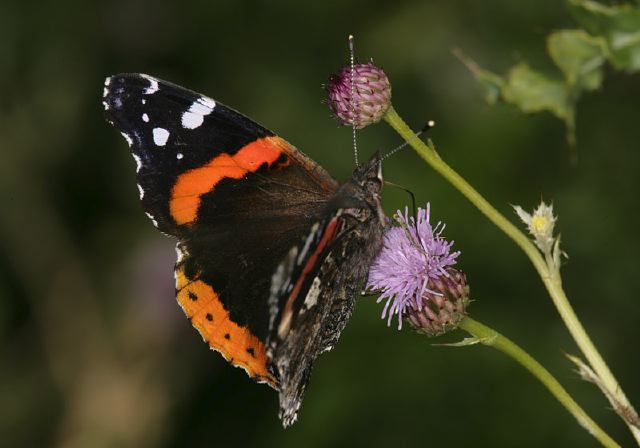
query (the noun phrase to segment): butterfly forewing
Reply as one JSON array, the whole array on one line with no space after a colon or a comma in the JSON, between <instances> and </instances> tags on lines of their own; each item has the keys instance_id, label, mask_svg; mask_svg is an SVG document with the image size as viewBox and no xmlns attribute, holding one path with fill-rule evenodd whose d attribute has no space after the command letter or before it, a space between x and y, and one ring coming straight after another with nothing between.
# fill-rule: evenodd
<instances>
[{"instance_id":1,"label":"butterfly forewing","mask_svg":"<svg viewBox=\"0 0 640 448\"><path fill-rule=\"evenodd\" d=\"M317 195L327 196L337 189L337 185L323 169L272 132L243 115L208 97L170 83L143 74L121 74L106 78L103 103L107 120L117 128L128 142L135 160L139 192L145 210L163 232L180 237L180 227L192 223L198 219L203 196L212 192L222 180L241 180L251 173L259 174L268 168L289 165L288 172L296 171L286 179L292 186Z\"/></svg>"}]
</instances>

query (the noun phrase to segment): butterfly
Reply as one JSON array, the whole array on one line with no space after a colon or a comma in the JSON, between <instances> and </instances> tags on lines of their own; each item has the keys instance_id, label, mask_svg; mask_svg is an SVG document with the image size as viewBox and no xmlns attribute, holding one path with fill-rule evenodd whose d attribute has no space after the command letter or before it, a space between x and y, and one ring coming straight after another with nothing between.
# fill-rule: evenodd
<instances>
[{"instance_id":1,"label":"butterfly","mask_svg":"<svg viewBox=\"0 0 640 448\"><path fill-rule=\"evenodd\" d=\"M313 160L280 137L236 111L208 97L144 74L120 74L106 78L102 100L106 119L125 137L135 161L138 191L144 211L158 230L177 239L175 273L177 300L190 321L211 348L221 353L232 365L243 368L256 381L268 384L279 392L279 417L286 428L295 422L314 362L320 353L332 349L349 319L372 261L381 249L385 218L380 199L383 180L380 156L376 154L365 164L356 167L351 178L341 184Z\"/></svg>"}]
</instances>

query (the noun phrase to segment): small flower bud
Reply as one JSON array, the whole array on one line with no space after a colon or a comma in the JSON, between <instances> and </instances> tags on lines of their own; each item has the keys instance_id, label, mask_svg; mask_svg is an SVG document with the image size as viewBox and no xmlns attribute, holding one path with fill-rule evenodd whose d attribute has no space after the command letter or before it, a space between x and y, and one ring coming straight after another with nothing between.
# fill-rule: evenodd
<instances>
[{"instance_id":1,"label":"small flower bud","mask_svg":"<svg viewBox=\"0 0 640 448\"><path fill-rule=\"evenodd\" d=\"M537 209L535 209L532 215L523 210L520 206L514 206L515 211L523 222L527 225L529 233L533 236L535 243L544 254L550 253L555 242L554 231L555 222L557 218L553 214L553 205L548 205L543 202L541 202Z\"/></svg>"},{"instance_id":2,"label":"small flower bud","mask_svg":"<svg viewBox=\"0 0 640 448\"><path fill-rule=\"evenodd\" d=\"M446 275L442 275L429 283L429 288L416 303L410 303L405 310L405 317L418 332L431 336L438 336L455 329L465 315L466 308L469 303L469 287L464 273L450 267L446 269Z\"/></svg>"},{"instance_id":3,"label":"small flower bud","mask_svg":"<svg viewBox=\"0 0 640 448\"><path fill-rule=\"evenodd\" d=\"M355 64L352 71L348 65L339 72L331 76L326 87L329 98L328 104L334 116L344 125L355 125L356 129L361 129L369 125L380 121L391 104L391 85L383 70L375 66L372 62L364 64Z\"/></svg>"}]
</instances>

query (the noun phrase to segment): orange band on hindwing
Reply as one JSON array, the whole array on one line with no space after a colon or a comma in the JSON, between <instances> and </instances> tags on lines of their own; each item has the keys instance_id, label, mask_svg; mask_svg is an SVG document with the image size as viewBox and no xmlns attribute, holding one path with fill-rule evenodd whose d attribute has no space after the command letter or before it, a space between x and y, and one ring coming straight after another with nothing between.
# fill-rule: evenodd
<instances>
[{"instance_id":1,"label":"orange band on hindwing","mask_svg":"<svg viewBox=\"0 0 640 448\"><path fill-rule=\"evenodd\" d=\"M218 295L210 285L200 280L191 280L186 277L183 269L179 267L176 270L176 280L177 300L191 322L211 348L221 353L225 359L233 365L244 368L248 375L261 382L265 382L272 386L277 388L277 381L267 369L267 358L264 344L246 328L238 325L230 320L229 313L220 301Z\"/></svg>"},{"instance_id":2,"label":"orange band on hindwing","mask_svg":"<svg viewBox=\"0 0 640 448\"><path fill-rule=\"evenodd\" d=\"M178 177L172 190L170 202L170 211L171 215L178 225L188 224L195 220L201 203L201 196L215 189L216 185L225 178L240 179L250 172L255 172L266 163L270 165L278 160L281 156L289 151L290 145L282 139L276 136L272 136L259 139L242 147L238 152L232 155L225 153L220 154L203 166L189 170Z\"/></svg>"}]
</instances>

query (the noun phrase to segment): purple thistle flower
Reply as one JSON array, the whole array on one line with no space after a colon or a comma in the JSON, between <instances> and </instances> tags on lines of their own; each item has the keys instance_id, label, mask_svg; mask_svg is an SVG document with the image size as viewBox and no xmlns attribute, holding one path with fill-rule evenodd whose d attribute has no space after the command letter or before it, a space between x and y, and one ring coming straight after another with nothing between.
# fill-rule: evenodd
<instances>
[{"instance_id":1,"label":"purple thistle flower","mask_svg":"<svg viewBox=\"0 0 640 448\"><path fill-rule=\"evenodd\" d=\"M404 216L399 209L394 218L397 224L385 232L383 247L370 269L367 285L367 289L379 292L378 303L387 300L382 312L382 319L386 317L389 326L394 315L398 315L399 327L401 330L403 317L407 312L421 312L430 298L448 296L448 290L441 290L443 282L439 281L443 277L448 279L460 251L450 252L454 242L448 242L441 235L446 226L439 221L434 227L430 222L430 203L425 210L419 207L416 218L408 216L408 208L405 209Z\"/></svg>"},{"instance_id":2,"label":"purple thistle flower","mask_svg":"<svg viewBox=\"0 0 640 448\"><path fill-rule=\"evenodd\" d=\"M358 129L362 129L370 124L378 122L384 115L391 104L391 85L383 70L370 62L365 64L356 64L353 68L353 74L350 66L346 66L338 73L330 76L329 82L326 88L329 97L328 104L333 114L342 125L354 125Z\"/></svg>"}]
</instances>

